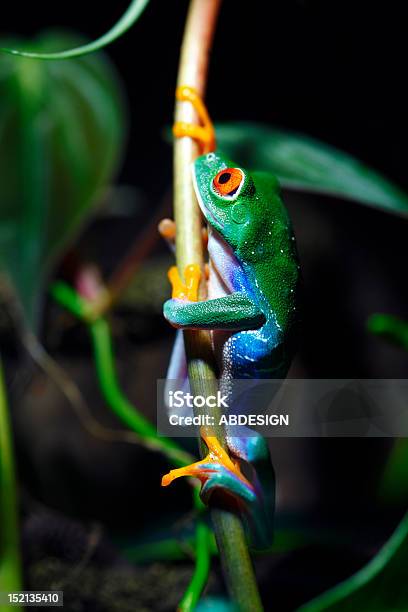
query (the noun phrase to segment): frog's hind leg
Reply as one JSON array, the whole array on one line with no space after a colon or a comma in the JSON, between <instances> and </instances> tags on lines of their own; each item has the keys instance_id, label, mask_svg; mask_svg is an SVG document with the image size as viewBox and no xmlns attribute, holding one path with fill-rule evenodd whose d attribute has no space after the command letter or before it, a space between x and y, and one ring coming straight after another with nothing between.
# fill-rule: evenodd
<instances>
[{"instance_id":1,"label":"frog's hind leg","mask_svg":"<svg viewBox=\"0 0 408 612\"><path fill-rule=\"evenodd\" d=\"M173 480L182 476L194 476L202 482L201 497L204 502L208 503L212 494L216 491L223 497L227 506L231 496L236 500L246 526L251 545L257 548L266 548L270 546L272 538L272 528L273 508L268 507L263 491L258 485L256 478L248 479L241 469L240 461L234 455L230 456L221 446L216 437L211 432L201 428L201 435L208 448L208 454L204 459L187 466L172 470L162 478L162 486L168 486ZM273 489L273 479L266 483Z\"/></svg>"},{"instance_id":2,"label":"frog's hind leg","mask_svg":"<svg viewBox=\"0 0 408 612\"><path fill-rule=\"evenodd\" d=\"M170 407L170 397L177 391L182 391L184 394L189 392L189 383L187 367L187 363L182 330L177 330L166 378L164 389L164 401L170 417L176 409L178 416L192 416L192 408L189 408L185 401L183 409L177 408L177 409Z\"/></svg>"},{"instance_id":3,"label":"frog's hind leg","mask_svg":"<svg viewBox=\"0 0 408 612\"><path fill-rule=\"evenodd\" d=\"M200 428L201 436L208 449L208 453L204 459L184 467L172 470L162 478L162 486L167 486L175 479L184 476L193 476L199 479L202 483L201 496L204 502L208 503L210 496L215 489L222 490L235 497L243 503L251 503L254 498L254 492L252 486L242 473L237 463L231 459L226 451L221 445L209 428Z\"/></svg>"},{"instance_id":4,"label":"frog's hind leg","mask_svg":"<svg viewBox=\"0 0 408 612\"><path fill-rule=\"evenodd\" d=\"M271 545L273 536L273 520L275 504L275 476L267 441L264 437L251 428L243 425L228 424L225 428L226 440L231 455L240 463L243 470L248 476L256 494L255 499L251 506L252 510L244 515L248 530L251 534L253 545L257 548L266 548ZM221 389L230 389L228 417L243 415L253 412L258 413L265 410L264 402L270 403L268 389L263 388L261 380L255 379L235 380L234 383L224 371L220 385Z\"/></svg>"},{"instance_id":5,"label":"frog's hind leg","mask_svg":"<svg viewBox=\"0 0 408 612\"><path fill-rule=\"evenodd\" d=\"M242 426L232 427L227 426L226 431L226 439L228 447L232 456L241 462L241 468L247 476L253 486L256 495L250 512L245 513L244 518L252 538L252 545L257 548L266 548L271 545L273 537L273 521L275 505L275 475L267 441L264 437L250 428Z\"/></svg>"},{"instance_id":6,"label":"frog's hind leg","mask_svg":"<svg viewBox=\"0 0 408 612\"><path fill-rule=\"evenodd\" d=\"M187 363L184 344L183 334L181 330L177 330L172 352L167 373L167 379L172 380L184 380L187 376Z\"/></svg>"}]
</instances>

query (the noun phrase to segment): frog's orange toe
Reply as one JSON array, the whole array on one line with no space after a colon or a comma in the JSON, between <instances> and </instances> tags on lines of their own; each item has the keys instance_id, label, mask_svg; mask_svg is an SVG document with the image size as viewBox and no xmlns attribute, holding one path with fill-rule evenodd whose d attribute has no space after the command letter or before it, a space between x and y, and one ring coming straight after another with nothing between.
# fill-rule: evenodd
<instances>
[{"instance_id":1,"label":"frog's orange toe","mask_svg":"<svg viewBox=\"0 0 408 612\"><path fill-rule=\"evenodd\" d=\"M176 479L180 477L188 476L192 476L198 478L202 483L205 476L205 470L204 466L208 463L207 457L206 459L190 464L181 468L171 470L170 472L166 474L162 477L161 486L167 486Z\"/></svg>"},{"instance_id":2,"label":"frog's orange toe","mask_svg":"<svg viewBox=\"0 0 408 612\"><path fill-rule=\"evenodd\" d=\"M191 301L198 301L198 290L201 277L201 272L199 264L191 264L186 267L184 273L185 283L180 277L177 267L172 265L168 272L168 277L172 286L172 298L181 299L185 299Z\"/></svg>"},{"instance_id":3,"label":"frog's orange toe","mask_svg":"<svg viewBox=\"0 0 408 612\"><path fill-rule=\"evenodd\" d=\"M199 264L191 264L186 266L184 274L187 288L188 299L191 301L198 301L198 293L199 285L201 278L201 272Z\"/></svg>"},{"instance_id":4,"label":"frog's orange toe","mask_svg":"<svg viewBox=\"0 0 408 612\"><path fill-rule=\"evenodd\" d=\"M187 476L192 476L198 478L203 485L211 476L221 466L230 472L247 486L252 489L252 486L241 472L239 465L230 458L227 452L223 449L215 436L206 434L202 429L201 435L208 448L208 453L206 457L200 461L191 464L184 467L172 470L162 477L161 486L168 486L174 480L180 477Z\"/></svg>"},{"instance_id":5,"label":"frog's orange toe","mask_svg":"<svg viewBox=\"0 0 408 612\"><path fill-rule=\"evenodd\" d=\"M170 241L174 241L176 234L176 225L174 221L167 218L163 218L160 222L158 226L158 230L160 234L165 240Z\"/></svg>"},{"instance_id":6,"label":"frog's orange toe","mask_svg":"<svg viewBox=\"0 0 408 612\"><path fill-rule=\"evenodd\" d=\"M176 89L176 99L182 102L190 102L193 106L199 118L201 125L197 125L183 122L176 122L173 127L173 133L176 138L187 136L199 142L202 146L203 152L207 153L215 150L216 146L215 139L215 133L214 128L204 103L199 94L194 88L182 85Z\"/></svg>"},{"instance_id":7,"label":"frog's orange toe","mask_svg":"<svg viewBox=\"0 0 408 612\"><path fill-rule=\"evenodd\" d=\"M176 266L171 266L168 271L168 278L171 284L172 288L172 298L183 299L187 299L187 289L185 285L180 277L178 270Z\"/></svg>"},{"instance_id":8,"label":"frog's orange toe","mask_svg":"<svg viewBox=\"0 0 408 612\"><path fill-rule=\"evenodd\" d=\"M165 487L171 484L171 482L177 477L172 474L173 470L163 476L161 482L161 486L164 487Z\"/></svg>"}]
</instances>

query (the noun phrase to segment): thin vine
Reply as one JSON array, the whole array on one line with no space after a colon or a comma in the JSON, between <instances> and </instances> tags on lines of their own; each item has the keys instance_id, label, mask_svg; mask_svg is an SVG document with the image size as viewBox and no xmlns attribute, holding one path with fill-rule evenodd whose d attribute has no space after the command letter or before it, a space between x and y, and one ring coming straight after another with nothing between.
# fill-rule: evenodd
<instances>
[{"instance_id":1,"label":"thin vine","mask_svg":"<svg viewBox=\"0 0 408 612\"><path fill-rule=\"evenodd\" d=\"M128 8L122 16L110 30L96 40L81 46L59 52L47 53L34 52L11 48L0 48L0 51L13 55L34 59L49 60L65 60L86 55L102 49L119 38L134 25L141 15L148 4L149 0L133 0Z\"/></svg>"}]
</instances>

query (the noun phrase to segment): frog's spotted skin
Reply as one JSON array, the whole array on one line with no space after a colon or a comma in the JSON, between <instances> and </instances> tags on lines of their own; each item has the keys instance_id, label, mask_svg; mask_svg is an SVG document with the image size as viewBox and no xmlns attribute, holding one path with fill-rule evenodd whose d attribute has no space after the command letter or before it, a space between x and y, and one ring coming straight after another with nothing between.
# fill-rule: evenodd
<instances>
[{"instance_id":1,"label":"frog's spotted skin","mask_svg":"<svg viewBox=\"0 0 408 612\"><path fill-rule=\"evenodd\" d=\"M270 174L254 172L250 174L217 152L198 157L193 166L193 181L199 205L209 225L209 242L210 270L208 284L208 300L203 302L191 302L175 299L168 300L164 306L164 315L174 327L211 330L215 354L219 365L221 390L229 394L231 410L239 413L250 412L252 407L244 396L234 398L234 379L251 379L254 386L258 379L284 378L291 362L297 318L297 295L299 280L299 269L294 238L288 214L280 199L278 181ZM270 543L271 532L270 521L273 503L274 491L270 490L271 468L266 442L253 431L229 428L227 432L228 446L235 456L252 464L256 470L253 481L257 499L250 504L247 500L248 516L265 529L257 530L257 545L264 546Z\"/></svg>"}]
</instances>

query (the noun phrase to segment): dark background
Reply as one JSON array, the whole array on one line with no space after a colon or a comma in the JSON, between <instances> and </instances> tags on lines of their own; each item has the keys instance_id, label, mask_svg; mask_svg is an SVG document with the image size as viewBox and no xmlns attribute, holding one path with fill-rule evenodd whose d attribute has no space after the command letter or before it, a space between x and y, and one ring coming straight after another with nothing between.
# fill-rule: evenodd
<instances>
[{"instance_id":1,"label":"dark background","mask_svg":"<svg viewBox=\"0 0 408 612\"><path fill-rule=\"evenodd\" d=\"M213 50L206 102L214 121L250 120L305 133L355 155L408 190L406 144L408 133L406 78L407 41L405 12L402 3L283 1L240 2L224 0ZM135 539L150 524L171 522L189 507L189 498L181 483L166 491L158 490L158 481L166 466L157 457L125 444L109 446L91 437L42 372L24 373L29 382L21 393L21 377L17 377L14 419L24 514L24 539L27 580L33 589L47 583L58 569L43 565L51 557L70 566L83 562L93 524L102 525L104 535L84 574L95 566L106 572L105 577L124 561L111 540L112 535ZM406 250L406 221L359 205L325 197L285 194L297 236L306 292L301 348L290 375L317 377L406 377L408 358L403 351L367 334L364 323L371 313L380 311L407 316ZM406 496L384 507L377 498L377 483L393 441L389 440L279 440L271 444L278 489L277 524L310 530L328 529L340 535L341 544L324 543L258 563L261 588L267 603L272 595L280 610L289 610L359 568L391 532L406 505ZM171 123L179 48L188 2L152 0L139 22L107 51L122 77L129 104L129 140L118 182L137 187L141 202L126 219L101 217L88 227L79 248L108 270L142 229L171 186L171 150L162 135ZM173 336L157 313L143 314L116 311L114 325L119 373L130 398L154 418L155 380L164 376ZM93 38L107 30L129 4L123 1L101 4L74 0L66 4L9 3L2 20L3 34L31 35L50 26L68 28ZM117 421L107 413L94 377L88 339L81 328L69 326L65 335L51 341L49 332L59 315L49 306L43 323L46 346L78 383L97 419L114 428ZM148 585L158 582L145 568L138 577ZM104 610L94 593L90 609ZM156 256L165 252L158 246Z\"/></svg>"}]
</instances>

